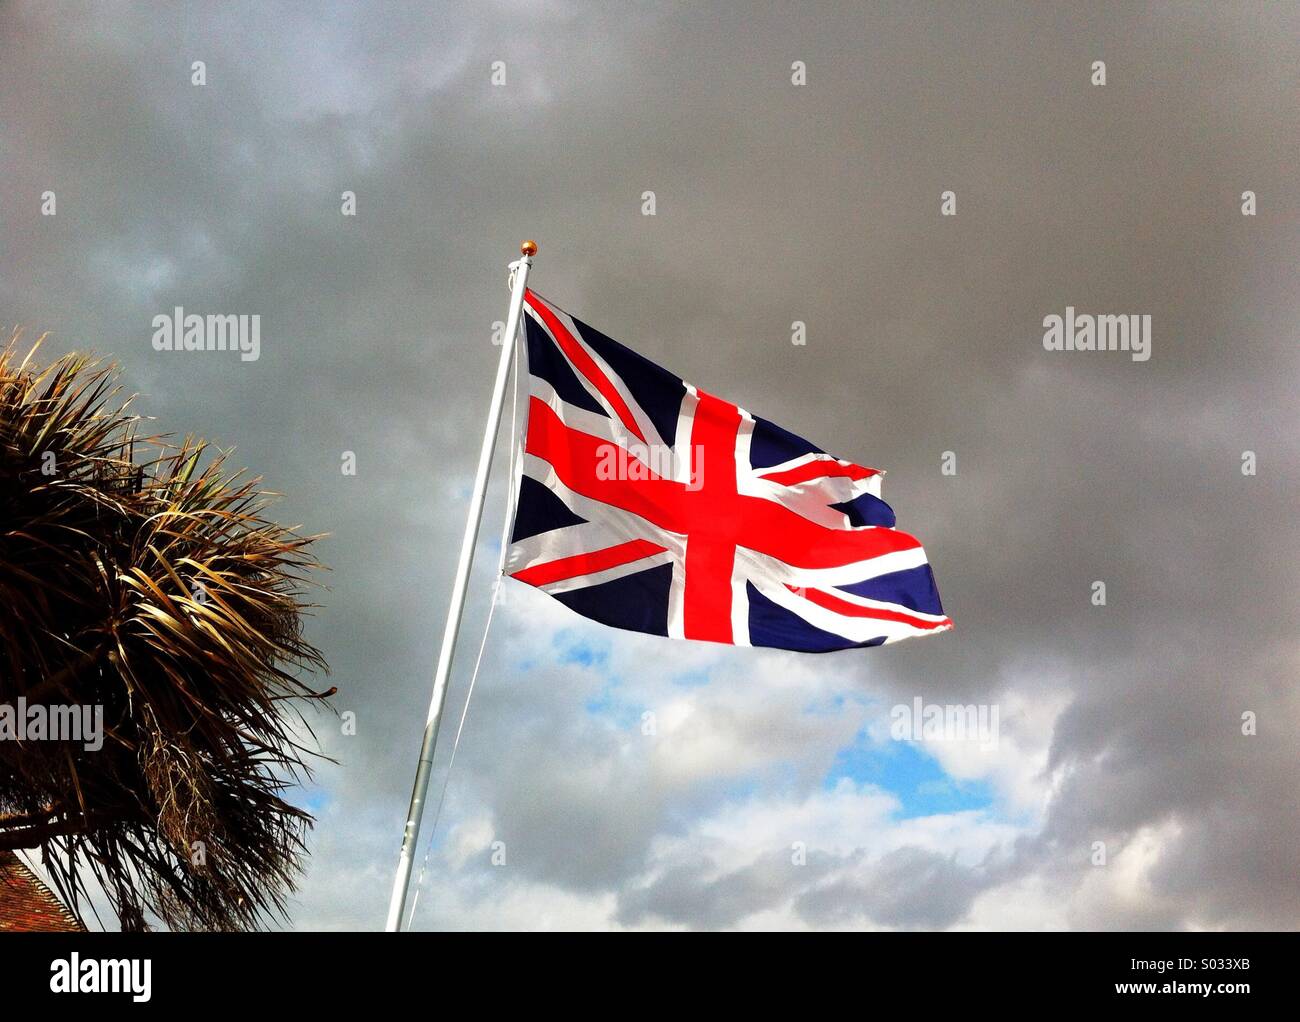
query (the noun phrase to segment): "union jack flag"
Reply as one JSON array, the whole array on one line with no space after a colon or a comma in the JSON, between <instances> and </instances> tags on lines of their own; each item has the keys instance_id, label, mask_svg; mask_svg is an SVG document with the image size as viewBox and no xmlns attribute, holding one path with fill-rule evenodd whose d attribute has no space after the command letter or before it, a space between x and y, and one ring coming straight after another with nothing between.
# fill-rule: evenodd
<instances>
[{"instance_id":1,"label":"union jack flag","mask_svg":"<svg viewBox=\"0 0 1300 1022\"><path fill-rule=\"evenodd\" d=\"M950 629L925 553L917 539L895 529L894 511L880 498L880 472L831 456L798 436L680 379L528 290L524 306L529 395L519 492L507 564L510 576L542 590L585 617L624 629L674 637L811 652L877 645Z\"/></svg>"}]
</instances>

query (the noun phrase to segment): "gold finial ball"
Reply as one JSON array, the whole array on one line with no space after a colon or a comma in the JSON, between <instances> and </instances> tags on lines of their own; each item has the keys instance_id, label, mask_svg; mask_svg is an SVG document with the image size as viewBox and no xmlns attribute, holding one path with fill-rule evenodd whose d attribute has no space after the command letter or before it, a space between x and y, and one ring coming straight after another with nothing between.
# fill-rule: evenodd
<instances>
[{"instance_id":1,"label":"gold finial ball","mask_svg":"<svg viewBox=\"0 0 1300 1022\"><path fill-rule=\"evenodd\" d=\"M523 256L530 257L536 255L538 248L537 243L532 240L526 240L521 243L520 249Z\"/></svg>"}]
</instances>

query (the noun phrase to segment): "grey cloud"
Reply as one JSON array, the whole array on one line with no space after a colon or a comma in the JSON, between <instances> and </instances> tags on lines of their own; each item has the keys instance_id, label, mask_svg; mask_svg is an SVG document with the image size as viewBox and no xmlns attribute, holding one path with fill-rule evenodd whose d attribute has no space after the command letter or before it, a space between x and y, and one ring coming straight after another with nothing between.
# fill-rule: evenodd
<instances>
[{"instance_id":1,"label":"grey cloud","mask_svg":"<svg viewBox=\"0 0 1300 1022\"><path fill-rule=\"evenodd\" d=\"M713 861L704 856L695 864L677 864L666 870L649 885L624 891L620 897L618 917L620 921L634 924L657 918L672 924L721 928L734 926L748 916L788 901L810 877L820 875L830 864L826 855L813 855L804 866L793 865L789 852L776 851L766 854L745 868L728 871L719 869Z\"/></svg>"},{"instance_id":2,"label":"grey cloud","mask_svg":"<svg viewBox=\"0 0 1300 1022\"><path fill-rule=\"evenodd\" d=\"M798 917L811 926L855 926L865 924L901 928L944 928L958 922L966 915L975 897L990 884L990 874L958 863L954 858L914 846L903 846L869 861L861 851L842 856L813 850L797 865L788 849L769 852L742 868L727 871L706 855L670 866L646 885L624 889L619 898L618 920L627 924L662 923L720 928L733 927L760 913L789 903Z\"/></svg>"},{"instance_id":3,"label":"grey cloud","mask_svg":"<svg viewBox=\"0 0 1300 1022\"><path fill-rule=\"evenodd\" d=\"M914 847L903 847L888 853L861 869L803 893L796 902L799 913L811 923L851 923L864 916L878 925L901 928L944 928L962 920L973 900L989 881L978 872L956 862L953 857Z\"/></svg>"}]
</instances>

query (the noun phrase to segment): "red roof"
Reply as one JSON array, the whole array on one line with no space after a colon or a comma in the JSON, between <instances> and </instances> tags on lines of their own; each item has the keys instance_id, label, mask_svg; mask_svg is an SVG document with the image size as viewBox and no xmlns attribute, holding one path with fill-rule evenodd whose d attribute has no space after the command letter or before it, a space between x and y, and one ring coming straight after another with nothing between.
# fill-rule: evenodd
<instances>
[{"instance_id":1,"label":"red roof","mask_svg":"<svg viewBox=\"0 0 1300 1022\"><path fill-rule=\"evenodd\" d=\"M0 932L68 931L81 931L85 929L37 876L12 851L0 850Z\"/></svg>"}]
</instances>

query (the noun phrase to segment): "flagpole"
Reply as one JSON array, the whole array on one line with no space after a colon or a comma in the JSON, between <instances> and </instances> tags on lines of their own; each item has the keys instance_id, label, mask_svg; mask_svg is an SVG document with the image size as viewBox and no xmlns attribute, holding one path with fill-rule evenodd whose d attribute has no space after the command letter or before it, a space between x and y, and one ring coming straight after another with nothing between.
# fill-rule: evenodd
<instances>
[{"instance_id":1,"label":"flagpole","mask_svg":"<svg viewBox=\"0 0 1300 1022\"><path fill-rule=\"evenodd\" d=\"M432 696L408 812L386 925L386 931L395 932L400 929L431 771L439 725L447 694L448 681L462 616L495 444L501 418L511 360L516 342L528 274L538 247L532 240L521 243L521 259L513 263L512 290L499 362L463 538L440 652L435 673Z\"/></svg>"}]
</instances>

